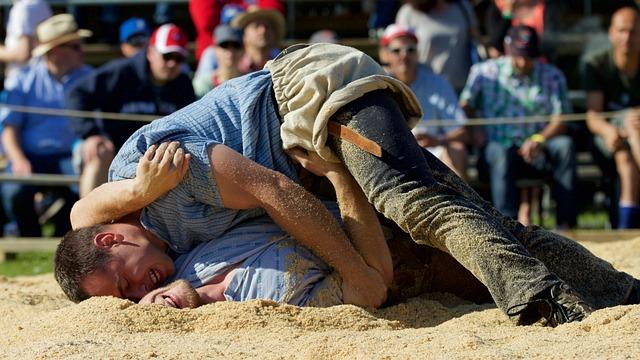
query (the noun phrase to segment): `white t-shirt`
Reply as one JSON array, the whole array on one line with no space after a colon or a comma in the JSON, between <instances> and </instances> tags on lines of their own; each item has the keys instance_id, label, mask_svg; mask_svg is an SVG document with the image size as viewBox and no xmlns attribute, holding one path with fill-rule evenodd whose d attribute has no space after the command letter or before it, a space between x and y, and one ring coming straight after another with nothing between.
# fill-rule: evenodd
<instances>
[{"instance_id":1,"label":"white t-shirt","mask_svg":"<svg viewBox=\"0 0 640 360\"><path fill-rule=\"evenodd\" d=\"M52 15L51 9L47 2L43 0L16 0L10 11L6 31L5 46L8 48L16 47L21 36L25 36L36 37L35 31L38 24ZM21 65L9 62L6 67L5 80L4 89L9 89L13 87L15 80L14 78L17 70Z\"/></svg>"},{"instance_id":2,"label":"white t-shirt","mask_svg":"<svg viewBox=\"0 0 640 360\"><path fill-rule=\"evenodd\" d=\"M460 4L450 3L444 10L437 12L425 13L408 4L403 5L399 10L396 16L396 23L409 27L414 29L418 40L418 50L419 62L427 64L437 73L445 77L456 91L461 91L465 84L467 75L471 65L469 51L469 25L476 26L478 22L468 1L461 0ZM465 8L467 17L463 12Z\"/></svg>"}]
</instances>

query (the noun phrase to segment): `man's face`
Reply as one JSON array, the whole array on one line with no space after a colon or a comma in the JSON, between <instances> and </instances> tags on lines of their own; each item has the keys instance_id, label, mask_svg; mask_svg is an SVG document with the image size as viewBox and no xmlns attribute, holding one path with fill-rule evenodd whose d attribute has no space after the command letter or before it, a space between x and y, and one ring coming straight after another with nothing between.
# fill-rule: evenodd
<instances>
[{"instance_id":1,"label":"man's face","mask_svg":"<svg viewBox=\"0 0 640 360\"><path fill-rule=\"evenodd\" d=\"M385 59L388 64L389 70L393 75L405 74L416 71L418 62L416 42L412 39L408 37L400 37L393 39L385 49L386 56Z\"/></svg>"},{"instance_id":2,"label":"man's face","mask_svg":"<svg viewBox=\"0 0 640 360\"><path fill-rule=\"evenodd\" d=\"M214 49L220 68L229 68L236 67L239 63L241 59L244 52L243 44L234 42L225 42L215 46Z\"/></svg>"},{"instance_id":3,"label":"man's face","mask_svg":"<svg viewBox=\"0 0 640 360\"><path fill-rule=\"evenodd\" d=\"M147 57L153 78L156 83L163 84L171 81L175 79L180 75L182 63L185 61L184 55L178 52L162 54L156 50L154 46L149 46L147 52Z\"/></svg>"},{"instance_id":4,"label":"man's face","mask_svg":"<svg viewBox=\"0 0 640 360\"><path fill-rule=\"evenodd\" d=\"M245 26L244 31L244 40L246 45L262 49L274 47L275 39L274 26L267 19L256 19Z\"/></svg>"},{"instance_id":5,"label":"man's face","mask_svg":"<svg viewBox=\"0 0 640 360\"><path fill-rule=\"evenodd\" d=\"M140 300L139 304L159 304L165 306L182 309L183 308L194 308L200 306L202 303L201 297L191 285L186 280L178 280L166 286L150 292Z\"/></svg>"},{"instance_id":6,"label":"man's face","mask_svg":"<svg viewBox=\"0 0 640 360\"><path fill-rule=\"evenodd\" d=\"M640 30L638 14L633 10L629 8L625 8L614 13L609 31L609 38L615 52L625 54L640 51Z\"/></svg>"},{"instance_id":7,"label":"man's face","mask_svg":"<svg viewBox=\"0 0 640 360\"><path fill-rule=\"evenodd\" d=\"M52 62L55 63L58 68L63 70L65 73L81 66L84 62L83 42L80 40L73 41L61 44L50 50L47 54L48 59Z\"/></svg>"},{"instance_id":8,"label":"man's face","mask_svg":"<svg viewBox=\"0 0 640 360\"><path fill-rule=\"evenodd\" d=\"M173 274L174 270L173 262L165 252L150 240L151 235L137 226L121 223L106 226L104 231L96 235L94 242L96 246L102 247L109 252L112 258L104 267L89 274L82 280L81 287L89 296L112 296L137 301L149 292L164 283L169 276Z\"/></svg>"},{"instance_id":9,"label":"man's face","mask_svg":"<svg viewBox=\"0 0 640 360\"><path fill-rule=\"evenodd\" d=\"M528 75L532 71L535 60L531 58L523 56L514 55L510 55L512 66L515 74L520 75Z\"/></svg>"}]
</instances>

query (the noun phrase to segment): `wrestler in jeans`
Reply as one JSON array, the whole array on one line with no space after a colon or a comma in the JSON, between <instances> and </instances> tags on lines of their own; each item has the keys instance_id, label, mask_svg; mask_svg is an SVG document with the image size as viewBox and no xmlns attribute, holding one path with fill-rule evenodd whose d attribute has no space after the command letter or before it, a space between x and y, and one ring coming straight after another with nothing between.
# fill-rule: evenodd
<instances>
[{"instance_id":1,"label":"wrestler in jeans","mask_svg":"<svg viewBox=\"0 0 640 360\"><path fill-rule=\"evenodd\" d=\"M587 288L585 300L597 308L625 303L633 285L633 277L617 271L608 263L596 257L575 242L535 226L525 227L514 220L501 214L486 202L434 156L419 148L405 122L402 112L390 93L385 91L374 91L344 107L334 115L334 119L379 144L383 150L383 156L378 158L345 141L335 140L330 145L347 167L376 209L395 222L418 243L428 245L449 253L486 285L497 305L507 313L514 313L520 305L542 296L551 287L565 281L578 291ZM537 320L522 316L516 318L516 322L524 324Z\"/></svg>"}]
</instances>

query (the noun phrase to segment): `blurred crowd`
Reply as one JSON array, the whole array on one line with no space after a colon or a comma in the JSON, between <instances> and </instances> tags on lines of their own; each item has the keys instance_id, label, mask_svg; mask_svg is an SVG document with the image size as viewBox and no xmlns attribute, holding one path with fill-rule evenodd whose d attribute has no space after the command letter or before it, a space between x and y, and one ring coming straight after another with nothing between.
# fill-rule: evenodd
<instances>
[{"instance_id":1,"label":"blurred crowd","mask_svg":"<svg viewBox=\"0 0 640 360\"><path fill-rule=\"evenodd\" d=\"M43 223L53 223L53 235L60 236L69 230L69 213L73 202L107 180L109 165L123 142L152 116L161 117L190 104L227 80L259 70L280 53L287 31L285 3L277 0L190 0L189 9L196 39L189 39L186 31L170 22L170 9L162 5L151 22L145 18L129 18L119 24L118 39L122 57L95 68L84 63L84 44L93 31L79 27L77 16L67 13L54 15L46 0L15 0L9 13L4 45L0 46L0 61L6 65L0 112L2 148L8 162L5 171L20 177L35 174L64 174L81 176L78 187L38 186L17 182L0 183L5 218L4 235L41 236ZM467 0L380 0L363 2L370 14L368 34L379 44L378 61L390 75L409 85L422 105L424 116L412 130L418 143L434 154L466 181L470 154L477 158L475 165L489 189L491 202L503 213L530 225L532 203L541 195L538 182L523 187L521 179L539 179L551 185L557 229L576 228L579 200L576 156L581 124L563 122L564 115L573 113L565 75L555 64L553 40L557 2L540 0L484 0L482 8ZM585 130L592 155L610 185L606 191L611 200L610 222L613 228L640 228L640 52L640 13L633 0L612 6L607 13L608 44L582 58L578 66L586 99ZM315 32L306 42L341 42L339 31L328 27ZM23 111L32 108L85 111L83 118L71 114ZM126 120L107 116L113 114L130 114ZM188 59L196 57L196 68L190 69ZM195 54L187 45L195 42Z\"/></svg>"}]
</instances>

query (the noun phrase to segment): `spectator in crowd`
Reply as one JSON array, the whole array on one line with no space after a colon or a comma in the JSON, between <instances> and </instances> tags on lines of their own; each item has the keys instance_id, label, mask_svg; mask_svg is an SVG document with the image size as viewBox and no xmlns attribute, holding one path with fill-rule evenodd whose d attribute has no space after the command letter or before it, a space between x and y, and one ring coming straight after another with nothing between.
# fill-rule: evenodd
<instances>
[{"instance_id":1,"label":"spectator in crowd","mask_svg":"<svg viewBox=\"0 0 640 360\"><path fill-rule=\"evenodd\" d=\"M252 6L245 11L239 14L231 20L231 25L235 27L242 28L244 32L243 40L245 53L241 61L241 69L246 72L251 72L261 70L268 60L275 58L280 51L279 45L286 33L286 24L284 16L276 9L264 7Z\"/></svg>"},{"instance_id":2,"label":"spectator in crowd","mask_svg":"<svg viewBox=\"0 0 640 360\"><path fill-rule=\"evenodd\" d=\"M613 14L609 31L612 48L590 55L583 65L583 86L587 93L587 126L595 136L596 152L610 161L614 161L620 184L620 192L618 202L618 228L640 228L640 114L638 108L640 104L640 17L637 7L623 7ZM627 110L608 120L600 113L604 111L620 111Z\"/></svg>"},{"instance_id":3,"label":"spectator in crowd","mask_svg":"<svg viewBox=\"0 0 640 360\"><path fill-rule=\"evenodd\" d=\"M458 99L451 85L442 77L436 74L426 65L418 64L417 57L417 38L413 30L397 24L393 24L387 27L380 42L380 58L386 62L390 74L411 87L423 109L423 117L416 127L412 130L420 146L428 149L462 178L466 179L466 148L465 143L469 141L467 131L464 126L466 116L458 104ZM458 125L448 126L429 126L429 120L454 120Z\"/></svg>"},{"instance_id":4,"label":"spectator in crowd","mask_svg":"<svg viewBox=\"0 0 640 360\"><path fill-rule=\"evenodd\" d=\"M130 18L121 24L119 31L120 50L124 56L128 58L132 57L147 46L151 31L145 19L133 17L135 18Z\"/></svg>"},{"instance_id":5,"label":"spectator in crowd","mask_svg":"<svg viewBox=\"0 0 640 360\"><path fill-rule=\"evenodd\" d=\"M563 2L552 2L541 0L492 0L485 14L485 26L489 39L487 52L490 58L496 58L504 55L504 38L508 30L511 26L526 25L535 29L538 36L541 40L541 53L548 60L554 58L554 40L552 35L557 27L557 23L558 14L565 5Z\"/></svg>"},{"instance_id":6,"label":"spectator in crowd","mask_svg":"<svg viewBox=\"0 0 640 360\"><path fill-rule=\"evenodd\" d=\"M518 197L515 183L518 177L540 177L541 173L552 172L554 196L557 204L557 223L560 228L575 227L577 212L575 204L576 168L575 151L572 139L565 134L567 127L554 116L570 112L565 76L555 66L538 62L539 48L538 38L534 29L527 26L517 26L510 29L505 40L507 56L487 61L473 66L466 86L461 95L461 104L469 116L479 116L484 118L535 116L552 117L549 123L530 123L491 125L485 127L487 139L483 154L489 169L493 204L506 216L517 217Z\"/></svg>"},{"instance_id":7,"label":"spectator in crowd","mask_svg":"<svg viewBox=\"0 0 640 360\"><path fill-rule=\"evenodd\" d=\"M418 39L418 62L429 64L436 73L444 76L458 93L463 89L472 61L470 54L473 38L477 38L477 20L472 7L467 0L452 1L448 0L409 0L399 10L396 16L396 23L414 29Z\"/></svg>"},{"instance_id":8,"label":"spectator in crowd","mask_svg":"<svg viewBox=\"0 0 640 360\"><path fill-rule=\"evenodd\" d=\"M150 39L147 49L128 59L119 59L105 65L80 81L67 92L67 105L70 109L135 114L150 114L162 116L172 113L194 101L195 97L190 78L181 70L187 54L187 36L180 28L173 24L165 24L156 29ZM74 122L76 133L83 140L74 151L83 162L80 183L80 197L84 196L95 187L106 181L108 168L115 153L131 134L145 123L140 121L104 120L89 118Z\"/></svg>"},{"instance_id":9,"label":"spectator in crowd","mask_svg":"<svg viewBox=\"0 0 640 360\"><path fill-rule=\"evenodd\" d=\"M17 86L8 92L7 103L11 105L64 109L64 91L81 77L89 73L92 69L84 64L82 39L91 36L91 31L78 28L74 18L68 14L61 14L48 18L37 27L37 36L40 44L31 51L34 57L43 56L16 72ZM33 173L73 174L71 150L74 137L68 118L62 116L11 111L3 111L0 117L3 126L2 143L10 161L10 171L16 175L27 176ZM17 224L20 236L41 236L41 230L34 204L34 197L37 192L50 191L42 187L7 182L3 187L5 210ZM62 236L70 229L69 216L71 208L78 196L68 188L58 188L50 190L65 201L63 207L53 218L56 236Z\"/></svg>"},{"instance_id":10,"label":"spectator in crowd","mask_svg":"<svg viewBox=\"0 0 640 360\"><path fill-rule=\"evenodd\" d=\"M6 62L4 86L7 90L12 88L16 85L15 76L19 67L25 65L31 57L31 51L37 44L35 33L36 27L39 23L48 18L52 15L51 9L45 0L15 0L9 14L4 45L0 45L0 61Z\"/></svg>"},{"instance_id":11,"label":"spectator in crowd","mask_svg":"<svg viewBox=\"0 0 640 360\"><path fill-rule=\"evenodd\" d=\"M228 4L234 4L242 6L256 5L261 8L267 8L274 9L284 14L284 7L280 0L189 0L189 10L196 32L196 58L199 62L206 48L213 44L213 34L214 30L221 22L222 8ZM222 24L226 24L224 21Z\"/></svg>"},{"instance_id":12,"label":"spectator in crowd","mask_svg":"<svg viewBox=\"0 0 640 360\"><path fill-rule=\"evenodd\" d=\"M261 70L268 60L275 58L280 51L278 45L284 35L286 26L284 18L281 13L274 9L251 6L247 9L233 4L228 4L223 7L220 23L243 29L243 56L240 60L239 69L245 73ZM202 54L194 78L201 78L209 76L218 65L218 60L216 56L215 46L209 46Z\"/></svg>"},{"instance_id":13,"label":"spectator in crowd","mask_svg":"<svg viewBox=\"0 0 640 360\"><path fill-rule=\"evenodd\" d=\"M504 55L504 39L508 30L512 25L512 11L515 0L492 0L489 5L485 13L485 26L488 37L487 51L490 58L497 58Z\"/></svg>"},{"instance_id":14,"label":"spectator in crowd","mask_svg":"<svg viewBox=\"0 0 640 360\"><path fill-rule=\"evenodd\" d=\"M240 61L243 55L243 37L242 30L226 25L219 25L215 31L215 42L214 49L218 67L206 73L197 73L193 80L193 86L197 97L199 98L215 87L227 80L240 76L245 73L240 68Z\"/></svg>"}]
</instances>

